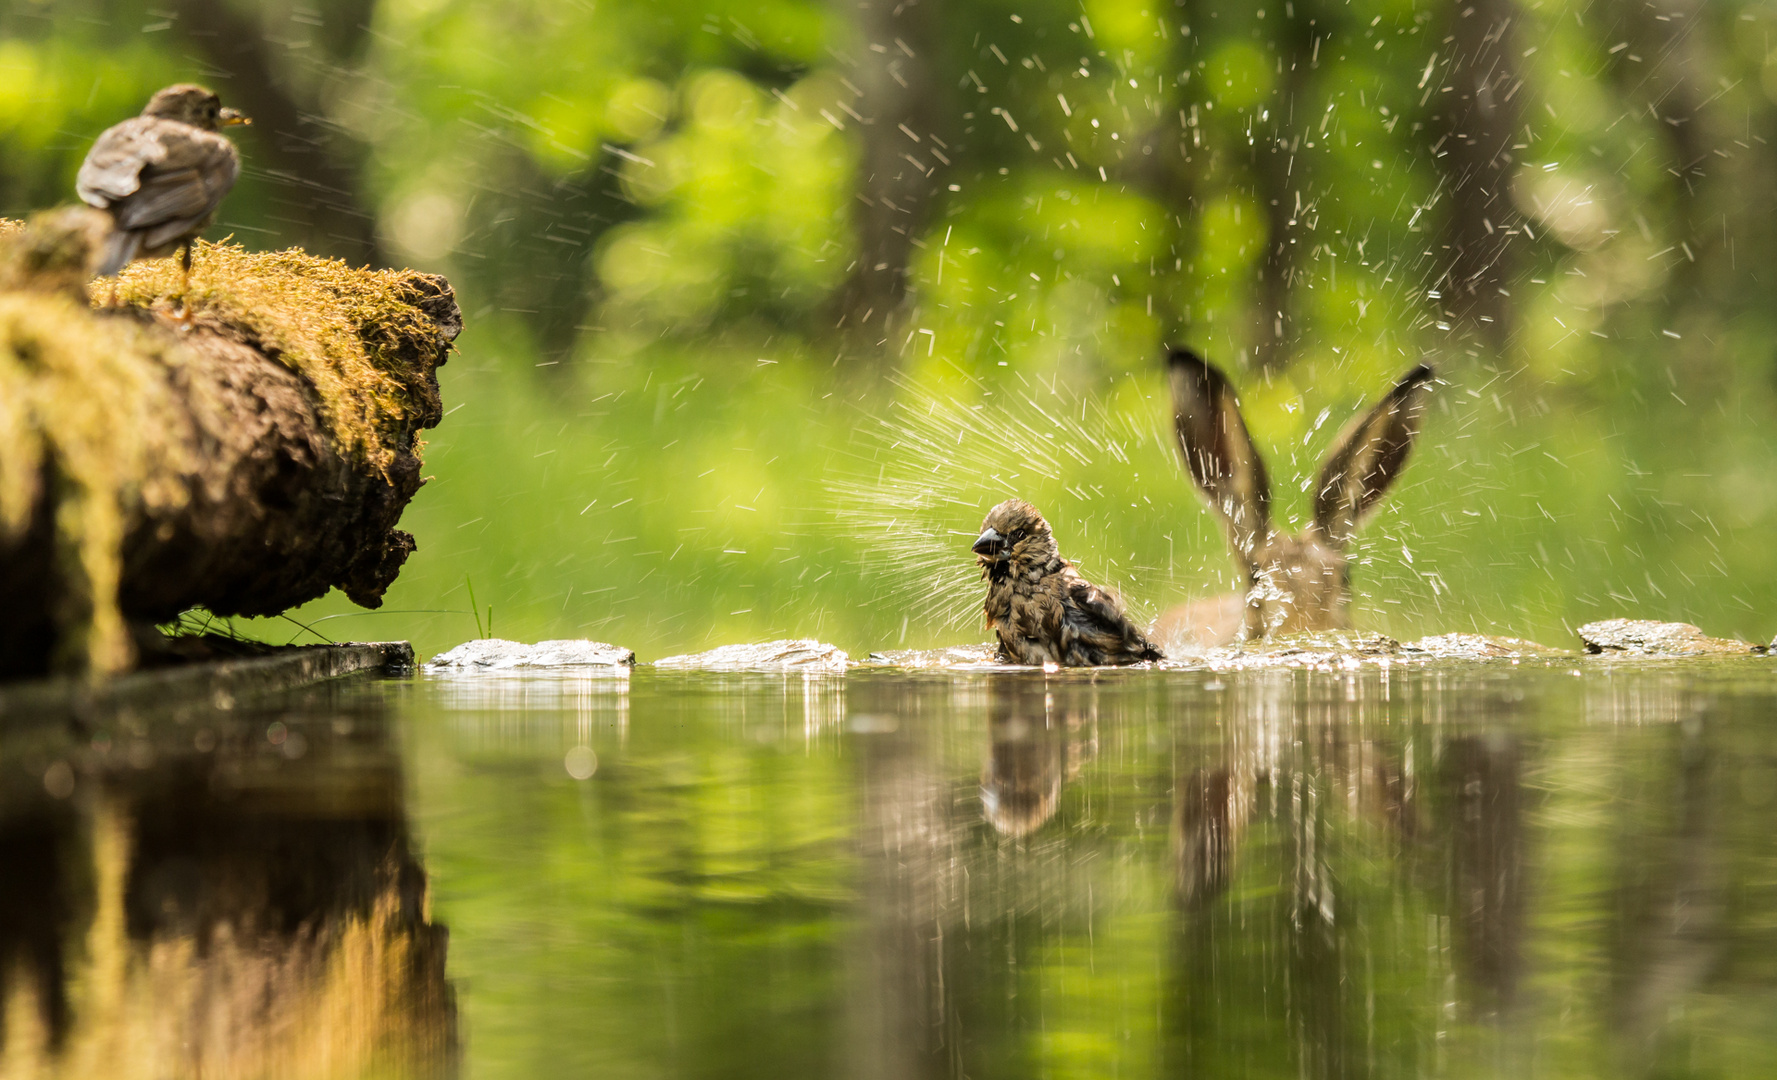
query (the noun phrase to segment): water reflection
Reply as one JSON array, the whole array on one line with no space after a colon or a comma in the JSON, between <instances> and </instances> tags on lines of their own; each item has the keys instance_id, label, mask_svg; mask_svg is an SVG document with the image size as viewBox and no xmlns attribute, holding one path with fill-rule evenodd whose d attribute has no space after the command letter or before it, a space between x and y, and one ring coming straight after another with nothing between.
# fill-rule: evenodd
<instances>
[{"instance_id":1,"label":"water reflection","mask_svg":"<svg viewBox=\"0 0 1777 1080\"><path fill-rule=\"evenodd\" d=\"M1691 1073L1697 1049L1727 1035L1697 1003L1722 1011L1725 942L1738 938L1759 986L1776 986L1777 938L1764 928L1777 897L1777 848L1744 813L1729 815L1709 737L1755 738L1748 717L1777 711L1771 676L1714 686L1668 671L1573 678L1558 666L1529 672L1476 666L1455 672L1250 672L1164 680L994 677L950 685L853 681L851 704L899 721L860 740L862 890L856 979L858 1069L866 1075L1026 1075L1038 1066L1085 1073L1342 1076L1475 1070L1517 1075L1551 1054L1583 1074ZM1771 1061L1777 1042L1732 1032L1736 1057ZM1744 850L1737 868L1722 854L1721 823L1738 821ZM1747 788L1770 803L1769 752L1761 749ZM967 743L985 747L977 789L966 783ZM1734 927L1732 898L1757 892Z\"/></svg>"},{"instance_id":2,"label":"water reflection","mask_svg":"<svg viewBox=\"0 0 1777 1080\"><path fill-rule=\"evenodd\" d=\"M1055 694L1037 680L1012 676L987 680L988 749L981 776L982 815L999 833L1012 838L1024 837L1046 824L1058 810L1062 788L1097 752L1095 702L1064 691L1059 710Z\"/></svg>"},{"instance_id":3,"label":"water reflection","mask_svg":"<svg viewBox=\"0 0 1777 1080\"><path fill-rule=\"evenodd\" d=\"M511 674L340 683L261 706L194 712L173 723L123 721L78 740L13 730L0 745L0 990L4 1028L0 1075L425 1075L462 1070L484 1076L672 1075L881 1077L1530 1075L1769 1075L1777 1060L1767 1009L1777 982L1777 757L1768 736L1777 671L1748 662L1681 669L1536 661L1310 670L1119 672L966 672Z\"/></svg>"},{"instance_id":4,"label":"water reflection","mask_svg":"<svg viewBox=\"0 0 1777 1080\"><path fill-rule=\"evenodd\" d=\"M0 822L0 969L5 1021L0 1076L246 1076L435 1075L453 1070L457 1054L456 1007L445 969L446 933L429 915L426 876L411 850L404 810L403 771L383 708L346 681L287 696L272 705L203 711L184 720L127 716L79 739L58 731L9 732Z\"/></svg>"}]
</instances>

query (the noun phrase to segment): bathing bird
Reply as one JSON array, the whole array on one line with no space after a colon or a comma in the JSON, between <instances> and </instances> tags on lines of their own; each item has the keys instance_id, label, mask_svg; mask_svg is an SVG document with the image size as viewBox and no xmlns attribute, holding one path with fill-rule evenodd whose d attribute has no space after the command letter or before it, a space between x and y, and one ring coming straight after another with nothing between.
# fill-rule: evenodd
<instances>
[{"instance_id":1,"label":"bathing bird","mask_svg":"<svg viewBox=\"0 0 1777 1080\"><path fill-rule=\"evenodd\" d=\"M997 633L1002 660L1019 664L1077 666L1120 665L1162 659L1162 652L1129 620L1118 597L1084 579L1072 563L1060 556L1051 528L1033 505L1012 498L991 509L972 548L988 585L984 609L989 627Z\"/></svg>"},{"instance_id":2,"label":"bathing bird","mask_svg":"<svg viewBox=\"0 0 1777 1080\"><path fill-rule=\"evenodd\" d=\"M217 129L252 122L236 110L222 107L217 94L195 84L174 84L155 93L141 114L111 127L97 138L77 175L77 191L83 202L112 214L114 228L98 270L100 276L115 274L137 257L162 257L178 249L188 291L190 278L192 241L205 229L239 175L240 163L236 147Z\"/></svg>"}]
</instances>

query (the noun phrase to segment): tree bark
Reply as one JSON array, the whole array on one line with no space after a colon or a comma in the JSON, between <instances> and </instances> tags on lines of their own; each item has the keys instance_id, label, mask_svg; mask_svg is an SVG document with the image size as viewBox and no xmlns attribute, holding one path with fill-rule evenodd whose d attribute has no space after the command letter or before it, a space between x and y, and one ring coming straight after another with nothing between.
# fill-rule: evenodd
<instances>
[{"instance_id":1,"label":"tree bark","mask_svg":"<svg viewBox=\"0 0 1777 1080\"><path fill-rule=\"evenodd\" d=\"M0 595L8 596L8 618L0 621L0 678L40 674L52 669L104 673L128 668L133 658L128 624L164 622L197 605L220 615L273 615L339 588L356 603L375 608L415 544L394 525L421 483L418 433L443 417L435 372L462 324L449 283L427 274L356 271L294 253L260 255L207 246L200 249L189 318L178 322L164 303L94 310L67 293L0 288L0 398L29 404L22 410L0 408ZM246 276L256 288L290 277L292 290L327 273L331 293L311 291L291 324L329 318L371 345L357 368L325 358L296 359L299 341L279 334L277 311L238 319L225 304L197 298L230 288L230 275ZM179 273L164 262L128 270L122 286L136 298Z\"/></svg>"},{"instance_id":2,"label":"tree bark","mask_svg":"<svg viewBox=\"0 0 1777 1080\"><path fill-rule=\"evenodd\" d=\"M1672 221L1687 258L1674 266L1674 275L1683 292L1726 292L1706 285L1706 274L1730 232L1749 248L1756 245L1766 217L1759 202L1731 196L1717 201L1705 197L1714 173L1713 187L1722 193L1756 190L1763 178L1747 167L1751 155L1715 158L1710 150L1732 141L1711 103L1721 96L1711 84L1725 66L1707 25L1705 5L1694 0L1618 0L1616 24L1608 30L1611 41L1627 40L1631 46L1612 55L1611 75L1634 112L1646 114L1666 145L1674 200Z\"/></svg>"}]
</instances>

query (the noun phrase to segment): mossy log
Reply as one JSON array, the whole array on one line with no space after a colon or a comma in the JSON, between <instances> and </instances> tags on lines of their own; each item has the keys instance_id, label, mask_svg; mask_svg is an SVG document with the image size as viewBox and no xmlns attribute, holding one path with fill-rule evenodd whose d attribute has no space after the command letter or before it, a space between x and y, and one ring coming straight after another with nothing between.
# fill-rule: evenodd
<instances>
[{"instance_id":1,"label":"mossy log","mask_svg":"<svg viewBox=\"0 0 1777 1080\"><path fill-rule=\"evenodd\" d=\"M375 608L415 544L396 522L421 483L421 430L437 425L443 414L435 376L462 324L452 290L442 277L415 272L359 270L297 251L251 253L237 246L198 244L188 291L175 260L140 262L86 290L86 268L107 224L80 209L43 214L28 227L0 222L0 598L0 679L59 670L116 673L134 662L132 629L166 621L197 605L220 615L273 615L339 588L356 603Z\"/></svg>"}]
</instances>

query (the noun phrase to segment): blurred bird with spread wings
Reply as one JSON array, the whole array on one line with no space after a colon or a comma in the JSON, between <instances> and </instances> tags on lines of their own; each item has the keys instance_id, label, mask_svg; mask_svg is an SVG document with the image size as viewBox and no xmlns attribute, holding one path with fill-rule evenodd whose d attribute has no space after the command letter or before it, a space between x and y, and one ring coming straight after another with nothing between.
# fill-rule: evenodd
<instances>
[{"instance_id":1,"label":"blurred bird with spread wings","mask_svg":"<svg viewBox=\"0 0 1777 1080\"><path fill-rule=\"evenodd\" d=\"M222 105L216 94L194 84L175 84L156 93L140 115L109 128L96 139L77 176L77 191L83 202L111 213L115 228L98 271L101 276L116 274L135 258L164 256L180 250L188 289L192 242L207 226L239 175L240 161L234 144L216 132L220 127L251 123L247 117Z\"/></svg>"},{"instance_id":2,"label":"blurred bird with spread wings","mask_svg":"<svg viewBox=\"0 0 1777 1080\"><path fill-rule=\"evenodd\" d=\"M1060 556L1051 528L1033 505L1013 498L993 508L984 521L983 530L972 548L988 584L985 611L989 626L996 632L1004 661L1027 665L1095 666L1131 664L1164 658L1158 648L1127 618L1119 598L1085 580L1071 563Z\"/></svg>"}]
</instances>

